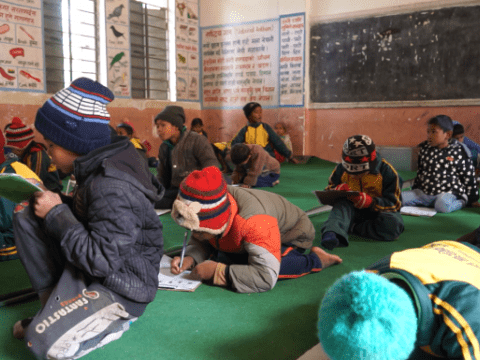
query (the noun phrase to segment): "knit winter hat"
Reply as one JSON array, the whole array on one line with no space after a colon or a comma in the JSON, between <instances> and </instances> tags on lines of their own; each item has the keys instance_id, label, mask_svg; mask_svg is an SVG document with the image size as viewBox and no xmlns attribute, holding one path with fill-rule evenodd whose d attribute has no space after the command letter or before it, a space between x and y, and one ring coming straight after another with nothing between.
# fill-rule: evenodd
<instances>
[{"instance_id":1,"label":"knit winter hat","mask_svg":"<svg viewBox=\"0 0 480 360\"><path fill-rule=\"evenodd\" d=\"M261 105L259 103L255 102L248 102L243 108L244 113L247 118L248 119L250 115L257 107L261 107Z\"/></svg>"},{"instance_id":2,"label":"knit winter hat","mask_svg":"<svg viewBox=\"0 0 480 360\"><path fill-rule=\"evenodd\" d=\"M227 185L219 169L213 165L202 170L196 170L189 174L181 183L177 199L174 201L171 215L175 222L181 226L192 230L206 232L216 235L223 233L227 227L231 212L230 202L227 195Z\"/></svg>"},{"instance_id":3,"label":"knit winter hat","mask_svg":"<svg viewBox=\"0 0 480 360\"><path fill-rule=\"evenodd\" d=\"M174 106L166 106L164 110L155 117L154 122L158 120L162 120L170 123L175 126L181 131L183 128L185 121L185 116L184 109L179 106Z\"/></svg>"},{"instance_id":4,"label":"knit winter hat","mask_svg":"<svg viewBox=\"0 0 480 360\"><path fill-rule=\"evenodd\" d=\"M6 146L11 148L20 149L24 149L33 141L34 135L32 128L24 124L20 118L14 117L11 124L9 124L5 131L6 142Z\"/></svg>"},{"instance_id":5,"label":"knit winter hat","mask_svg":"<svg viewBox=\"0 0 480 360\"><path fill-rule=\"evenodd\" d=\"M438 115L428 120L428 124L435 124L441 127L444 132L451 131L452 131L454 126L453 121L449 116L443 115Z\"/></svg>"},{"instance_id":6,"label":"knit winter hat","mask_svg":"<svg viewBox=\"0 0 480 360\"><path fill-rule=\"evenodd\" d=\"M126 120L118 125L117 124L117 128L123 128L128 130L126 131L131 130L129 131L133 134L135 130L134 129L133 124Z\"/></svg>"},{"instance_id":7,"label":"knit winter hat","mask_svg":"<svg viewBox=\"0 0 480 360\"><path fill-rule=\"evenodd\" d=\"M379 275L363 271L349 273L338 280L332 285L325 295L320 306L318 324L318 333L319 339L325 351L331 360L405 360L413 350L415 345L417 330L417 318L413 302L405 290Z\"/></svg>"},{"instance_id":8,"label":"knit winter hat","mask_svg":"<svg viewBox=\"0 0 480 360\"><path fill-rule=\"evenodd\" d=\"M342 158L342 164L346 171L353 174L359 174L374 169L378 161L376 151L375 145L371 139L365 135L356 135L348 138L343 145Z\"/></svg>"},{"instance_id":9,"label":"knit winter hat","mask_svg":"<svg viewBox=\"0 0 480 360\"><path fill-rule=\"evenodd\" d=\"M68 87L56 93L38 110L35 122L36 129L46 138L58 145L79 155L86 154L93 150L111 143L110 129L109 125L110 117L106 107L114 98L113 93L106 87L95 81L85 78L78 78Z\"/></svg>"}]
</instances>

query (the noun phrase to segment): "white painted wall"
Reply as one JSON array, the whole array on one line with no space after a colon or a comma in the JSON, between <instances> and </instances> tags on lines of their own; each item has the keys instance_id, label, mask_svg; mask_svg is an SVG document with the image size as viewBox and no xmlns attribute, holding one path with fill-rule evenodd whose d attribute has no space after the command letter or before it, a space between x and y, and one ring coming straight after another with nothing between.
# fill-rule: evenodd
<instances>
[{"instance_id":1,"label":"white painted wall","mask_svg":"<svg viewBox=\"0 0 480 360\"><path fill-rule=\"evenodd\" d=\"M200 26L203 27L240 23L276 18L280 15L305 12L305 0L199 0L200 16Z\"/></svg>"}]
</instances>

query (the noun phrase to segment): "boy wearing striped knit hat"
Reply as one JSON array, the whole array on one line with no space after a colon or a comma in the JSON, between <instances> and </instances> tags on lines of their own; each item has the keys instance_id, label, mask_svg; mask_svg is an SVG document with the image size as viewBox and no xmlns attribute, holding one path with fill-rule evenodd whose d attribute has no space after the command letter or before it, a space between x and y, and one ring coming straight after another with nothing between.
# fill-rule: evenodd
<instances>
[{"instance_id":1,"label":"boy wearing striped knit hat","mask_svg":"<svg viewBox=\"0 0 480 360\"><path fill-rule=\"evenodd\" d=\"M6 143L5 147L10 148L13 153L26 165L36 173L40 178L47 189L51 191L58 192L62 191L62 186L57 169L46 152L46 147L42 144L34 141L34 133L32 129L23 123L20 118L14 117L11 123L7 125L5 132Z\"/></svg>"},{"instance_id":2,"label":"boy wearing striped knit hat","mask_svg":"<svg viewBox=\"0 0 480 360\"><path fill-rule=\"evenodd\" d=\"M14 215L14 234L19 256L34 289L39 295L41 308L35 316L16 322L12 333L18 339L24 339L36 358L61 359L76 359L121 336L154 299L157 290L159 265L163 252L162 225L152 205L162 197L163 189L131 142L124 137L111 137L109 125L110 116L106 107L114 98L113 93L101 84L86 78L78 78L67 88L58 92L38 110L35 122L36 129L43 135L54 164L65 174L74 173L76 183L73 198L48 191L35 193L30 203L18 209Z\"/></svg>"},{"instance_id":3,"label":"boy wearing striped knit hat","mask_svg":"<svg viewBox=\"0 0 480 360\"><path fill-rule=\"evenodd\" d=\"M173 259L171 265L171 273L178 274L193 267L192 273L203 281L228 288L240 293L264 292L273 288L278 279L296 278L342 262L338 256L329 254L318 247L311 247L315 237L315 230L306 213L280 195L260 190L228 186L218 168L214 166L195 171L182 181L177 198L173 204L172 217L177 224L192 231L181 269L179 256ZM310 248L309 254L304 253Z\"/></svg>"}]
</instances>

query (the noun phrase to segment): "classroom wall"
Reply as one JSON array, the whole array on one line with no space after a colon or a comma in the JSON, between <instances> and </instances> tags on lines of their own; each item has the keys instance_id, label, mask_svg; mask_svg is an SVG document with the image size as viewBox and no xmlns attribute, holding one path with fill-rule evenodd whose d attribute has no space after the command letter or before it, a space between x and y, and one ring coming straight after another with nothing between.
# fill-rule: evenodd
<instances>
[{"instance_id":1,"label":"classroom wall","mask_svg":"<svg viewBox=\"0 0 480 360\"><path fill-rule=\"evenodd\" d=\"M202 116L199 104L195 103L183 102L174 103L162 101L142 100L115 99L107 108L111 116L111 120L110 124L114 127L126 119L128 119L134 126L136 136L143 140L147 139L152 145L151 156L157 156L161 141L154 130L153 119L166 105L179 105L185 107L186 123L188 127L193 118ZM0 127L3 131L5 125L11 122L12 118L16 116L22 119L22 121L28 125L33 125L37 111L51 96L51 94L37 94L18 92L7 92L3 91L0 97ZM36 132L36 141L43 142L42 136Z\"/></svg>"}]
</instances>

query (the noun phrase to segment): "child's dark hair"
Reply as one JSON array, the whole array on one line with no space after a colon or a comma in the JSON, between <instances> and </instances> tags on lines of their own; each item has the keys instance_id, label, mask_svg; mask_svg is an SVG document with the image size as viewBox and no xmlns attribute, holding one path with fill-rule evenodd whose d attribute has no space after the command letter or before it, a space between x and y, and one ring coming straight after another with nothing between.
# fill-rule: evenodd
<instances>
[{"instance_id":1,"label":"child's dark hair","mask_svg":"<svg viewBox=\"0 0 480 360\"><path fill-rule=\"evenodd\" d=\"M236 144L231 148L230 153L231 161L236 165L238 165L242 163L247 159L250 154L250 149L246 144L240 143Z\"/></svg>"},{"instance_id":2,"label":"child's dark hair","mask_svg":"<svg viewBox=\"0 0 480 360\"><path fill-rule=\"evenodd\" d=\"M465 132L464 128L462 124L455 124L453 128L453 137L459 135L463 135Z\"/></svg>"},{"instance_id":3,"label":"child's dark hair","mask_svg":"<svg viewBox=\"0 0 480 360\"><path fill-rule=\"evenodd\" d=\"M133 135L133 130L132 126L129 125L124 123L120 123L122 124L117 125L117 128L122 128L126 130L124 131L126 131L128 135Z\"/></svg>"},{"instance_id":4,"label":"child's dark hair","mask_svg":"<svg viewBox=\"0 0 480 360\"><path fill-rule=\"evenodd\" d=\"M199 118L194 118L191 123L191 128L195 127L196 126L203 126L203 121Z\"/></svg>"},{"instance_id":5,"label":"child's dark hair","mask_svg":"<svg viewBox=\"0 0 480 360\"><path fill-rule=\"evenodd\" d=\"M428 125L437 125L445 132L454 130L453 129L453 123L452 119L448 116L444 115L438 115L428 120Z\"/></svg>"}]
</instances>

